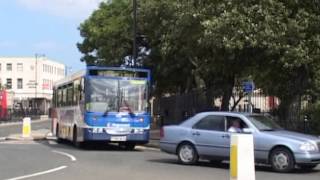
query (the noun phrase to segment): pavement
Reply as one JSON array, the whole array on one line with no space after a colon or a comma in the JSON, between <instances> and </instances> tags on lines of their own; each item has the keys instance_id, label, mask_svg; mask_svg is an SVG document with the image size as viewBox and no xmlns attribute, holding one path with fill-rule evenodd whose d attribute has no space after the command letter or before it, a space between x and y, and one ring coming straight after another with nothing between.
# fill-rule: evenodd
<instances>
[{"instance_id":1,"label":"pavement","mask_svg":"<svg viewBox=\"0 0 320 180\"><path fill-rule=\"evenodd\" d=\"M30 137L23 137L21 133L15 134L11 134L4 139L8 140L22 141L25 140L34 140L32 141L44 140L49 136L47 135L51 132L50 131L49 129L41 129L37 130L33 130L30 135Z\"/></svg>"}]
</instances>

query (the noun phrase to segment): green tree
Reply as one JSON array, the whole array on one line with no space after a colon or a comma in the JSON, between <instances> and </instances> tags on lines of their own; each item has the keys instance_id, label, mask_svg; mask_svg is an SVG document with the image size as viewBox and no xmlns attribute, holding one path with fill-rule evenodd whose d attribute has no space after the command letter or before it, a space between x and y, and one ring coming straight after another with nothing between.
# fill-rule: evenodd
<instances>
[{"instance_id":1,"label":"green tree","mask_svg":"<svg viewBox=\"0 0 320 180\"><path fill-rule=\"evenodd\" d=\"M143 59L141 65L151 68L153 73L157 94L172 93L184 93L196 88L203 87L207 89L208 105L212 104L213 97L222 96L222 110L229 110L229 103L234 88L237 84L241 84L241 80L250 77L254 78L257 85L270 95L274 95L280 98L285 108L299 95L311 92L316 93L315 88L319 82L319 54L320 38L319 1L287 0L244 0L240 1L228 0L175 0L139 0L138 33L146 37L148 46L151 50L147 57ZM83 60L89 64L120 65L125 63L125 58L132 54L132 28L131 5L129 0L118 0L111 3L102 3L99 9L79 27L84 41L78 44L80 51L84 53Z\"/></svg>"},{"instance_id":2,"label":"green tree","mask_svg":"<svg viewBox=\"0 0 320 180\"><path fill-rule=\"evenodd\" d=\"M77 44L78 48L84 55L81 60L85 62L89 65L120 65L125 63L125 57L130 56L132 51L132 20L131 16L132 10L131 5L129 0L117 0L110 3L102 2L98 10L94 11L90 18L86 20L81 24L79 28L83 41Z\"/></svg>"}]
</instances>

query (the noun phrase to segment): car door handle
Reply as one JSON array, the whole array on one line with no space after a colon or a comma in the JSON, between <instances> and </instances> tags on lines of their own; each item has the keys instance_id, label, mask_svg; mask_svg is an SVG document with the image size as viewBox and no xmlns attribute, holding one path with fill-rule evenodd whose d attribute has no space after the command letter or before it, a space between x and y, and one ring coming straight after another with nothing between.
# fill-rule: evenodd
<instances>
[{"instance_id":1,"label":"car door handle","mask_svg":"<svg viewBox=\"0 0 320 180\"><path fill-rule=\"evenodd\" d=\"M200 134L199 132L193 132L192 135L197 136L201 135Z\"/></svg>"},{"instance_id":2,"label":"car door handle","mask_svg":"<svg viewBox=\"0 0 320 180\"><path fill-rule=\"evenodd\" d=\"M231 135L225 134L221 136L223 137L221 138L228 138L229 140L230 136Z\"/></svg>"}]
</instances>

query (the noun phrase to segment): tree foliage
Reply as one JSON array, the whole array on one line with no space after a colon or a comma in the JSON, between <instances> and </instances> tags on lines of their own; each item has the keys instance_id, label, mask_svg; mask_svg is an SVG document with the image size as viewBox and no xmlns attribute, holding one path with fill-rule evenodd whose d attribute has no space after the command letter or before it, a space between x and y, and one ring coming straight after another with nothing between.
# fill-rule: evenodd
<instances>
[{"instance_id":1,"label":"tree foliage","mask_svg":"<svg viewBox=\"0 0 320 180\"><path fill-rule=\"evenodd\" d=\"M282 101L290 104L295 97L302 94L309 93L316 97L319 92L320 52L320 0L314 0L218 0L139 0L138 17L138 33L147 39L139 45L141 53L143 49L151 48L146 57L140 54L141 65L152 69L157 94L172 93L182 93L201 87L207 89L208 105L212 104L211 99L216 96L222 96L222 110L228 110L233 88L244 79L252 78L258 86L270 95L278 96ZM124 64L126 57L132 56L132 11L131 0L118 0L111 3L102 3L99 9L94 12L90 18L80 25L80 31L84 41L78 44L79 49L84 55L83 60L89 64L114 65Z\"/></svg>"}]
</instances>

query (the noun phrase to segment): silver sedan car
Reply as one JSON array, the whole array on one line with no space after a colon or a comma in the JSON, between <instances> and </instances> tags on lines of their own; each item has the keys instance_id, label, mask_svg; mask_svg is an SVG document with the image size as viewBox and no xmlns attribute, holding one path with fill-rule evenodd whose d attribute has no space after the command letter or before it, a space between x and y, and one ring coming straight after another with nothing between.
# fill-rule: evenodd
<instances>
[{"instance_id":1,"label":"silver sedan car","mask_svg":"<svg viewBox=\"0 0 320 180\"><path fill-rule=\"evenodd\" d=\"M177 155L181 163L186 164L193 164L197 162L199 158L209 160L215 163L225 160L229 160L230 152L230 138L231 134L228 130L235 120L237 121L242 133L252 133L254 138L254 148L255 162L258 163L270 164L275 171L282 172L290 172L297 166L303 169L314 169L320 162L320 138L315 136L295 132L287 131L281 128L271 119L259 114L248 114L228 112L202 112L188 119L179 125L164 126L161 130L160 149L165 152Z\"/></svg>"}]
</instances>

